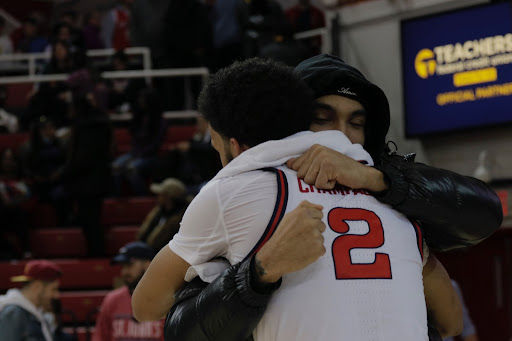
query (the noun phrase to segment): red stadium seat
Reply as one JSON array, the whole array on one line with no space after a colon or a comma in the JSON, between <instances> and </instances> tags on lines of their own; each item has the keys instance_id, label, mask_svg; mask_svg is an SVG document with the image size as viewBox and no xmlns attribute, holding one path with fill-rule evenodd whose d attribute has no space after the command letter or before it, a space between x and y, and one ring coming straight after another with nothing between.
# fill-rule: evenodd
<instances>
[{"instance_id":1,"label":"red stadium seat","mask_svg":"<svg viewBox=\"0 0 512 341\"><path fill-rule=\"evenodd\" d=\"M127 225L140 225L148 213L156 204L156 197L130 197L126 198L106 199L103 202L101 221L102 226ZM34 208L32 212L32 222L34 227L53 227L57 225L55 209L49 203L38 203Z\"/></svg>"},{"instance_id":2,"label":"red stadium seat","mask_svg":"<svg viewBox=\"0 0 512 341\"><path fill-rule=\"evenodd\" d=\"M110 265L110 259L58 259L52 260L62 268L64 273L62 277L60 287L64 289L108 289L112 288L115 280L119 276L120 270L120 265ZM12 261L10 262L0 262L0 272L3 276L0 276L0 290L4 290L16 286L10 281L10 277L22 274L25 265L27 261Z\"/></svg>"},{"instance_id":3,"label":"red stadium seat","mask_svg":"<svg viewBox=\"0 0 512 341\"><path fill-rule=\"evenodd\" d=\"M68 311L72 311L72 316L68 314L63 314L62 317L63 322L73 322L83 323L87 322L90 317L93 313L101 304L105 296L110 291L106 290L98 290L94 291L82 291L60 292L60 298L62 305L62 309L64 312ZM73 318L77 319L73 321Z\"/></svg>"},{"instance_id":4,"label":"red stadium seat","mask_svg":"<svg viewBox=\"0 0 512 341\"><path fill-rule=\"evenodd\" d=\"M187 141L191 139L194 135L196 131L196 125L172 125L167 128L166 136L164 141L160 149L162 151L167 149L171 146L179 142L183 141ZM116 147L116 155L118 155L129 152L132 146L132 137L129 129L125 128L116 128L114 131L114 135Z\"/></svg>"},{"instance_id":5,"label":"red stadium seat","mask_svg":"<svg viewBox=\"0 0 512 341\"><path fill-rule=\"evenodd\" d=\"M156 197L135 197L133 198L107 199L104 200L101 220L101 224L105 226L122 225L140 225L148 213L156 204Z\"/></svg>"},{"instance_id":6,"label":"red stadium seat","mask_svg":"<svg viewBox=\"0 0 512 341\"><path fill-rule=\"evenodd\" d=\"M14 133L10 134L0 134L0 150L7 149L5 148L10 148L14 150L17 150L21 145L27 141L29 137L29 133Z\"/></svg>"},{"instance_id":7,"label":"red stadium seat","mask_svg":"<svg viewBox=\"0 0 512 341\"><path fill-rule=\"evenodd\" d=\"M32 252L35 257L42 258L73 257L82 257L86 255L86 244L81 228L47 228L45 229L36 229L31 231L30 238L30 247Z\"/></svg>"},{"instance_id":8,"label":"red stadium seat","mask_svg":"<svg viewBox=\"0 0 512 341\"><path fill-rule=\"evenodd\" d=\"M139 226L149 212L156 204L156 197L129 197L127 198L105 199L103 203L101 221L102 226L126 225ZM49 203L38 203L33 209L31 213L32 217L32 225L37 228L40 227L53 227L57 225L55 209Z\"/></svg>"},{"instance_id":9,"label":"red stadium seat","mask_svg":"<svg viewBox=\"0 0 512 341\"><path fill-rule=\"evenodd\" d=\"M5 104L6 108L23 108L27 107L28 103L28 94L32 91L34 87L34 83L20 83L18 84L9 84L7 87L7 98Z\"/></svg>"},{"instance_id":10,"label":"red stadium seat","mask_svg":"<svg viewBox=\"0 0 512 341\"><path fill-rule=\"evenodd\" d=\"M105 253L110 256L112 256L118 253L121 247L128 243L136 240L136 236L139 226L116 226L111 228L106 231L105 238Z\"/></svg>"},{"instance_id":11,"label":"red stadium seat","mask_svg":"<svg viewBox=\"0 0 512 341\"><path fill-rule=\"evenodd\" d=\"M33 256L39 258L49 258L82 257L86 256L86 242L81 229L76 227L67 227L65 228L41 228L30 231L30 246ZM105 231L105 253L109 256L115 255L121 247L128 243L136 240L136 236L139 226L117 226L109 228Z\"/></svg>"},{"instance_id":12,"label":"red stadium seat","mask_svg":"<svg viewBox=\"0 0 512 341\"><path fill-rule=\"evenodd\" d=\"M132 144L132 137L130 132L129 129L123 128L117 128L114 130L114 134L116 149L116 155L118 155L129 152L131 148Z\"/></svg>"},{"instance_id":13,"label":"red stadium seat","mask_svg":"<svg viewBox=\"0 0 512 341\"><path fill-rule=\"evenodd\" d=\"M166 138L160 150L166 150L171 146L179 142L183 141L187 141L191 139L194 135L197 129L195 125L177 125L173 126L168 126L167 131Z\"/></svg>"},{"instance_id":14,"label":"red stadium seat","mask_svg":"<svg viewBox=\"0 0 512 341\"><path fill-rule=\"evenodd\" d=\"M197 129L195 125L174 125L176 126L171 126L167 128L166 142L169 143L174 143L182 141L187 141L191 139L194 135Z\"/></svg>"}]
</instances>

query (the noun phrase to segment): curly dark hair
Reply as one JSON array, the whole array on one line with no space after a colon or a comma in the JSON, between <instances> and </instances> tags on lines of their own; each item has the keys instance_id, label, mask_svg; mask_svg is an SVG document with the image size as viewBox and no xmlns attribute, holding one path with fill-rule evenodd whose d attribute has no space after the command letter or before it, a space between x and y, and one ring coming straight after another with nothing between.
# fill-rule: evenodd
<instances>
[{"instance_id":1,"label":"curly dark hair","mask_svg":"<svg viewBox=\"0 0 512 341\"><path fill-rule=\"evenodd\" d=\"M289 67L274 61L257 58L252 58L241 62L236 62L230 66L220 70L209 78L198 99L198 108L214 129L224 137L237 139L239 143L251 147L270 140L278 140L303 130L308 130L313 116L313 93L294 71Z\"/></svg>"}]
</instances>

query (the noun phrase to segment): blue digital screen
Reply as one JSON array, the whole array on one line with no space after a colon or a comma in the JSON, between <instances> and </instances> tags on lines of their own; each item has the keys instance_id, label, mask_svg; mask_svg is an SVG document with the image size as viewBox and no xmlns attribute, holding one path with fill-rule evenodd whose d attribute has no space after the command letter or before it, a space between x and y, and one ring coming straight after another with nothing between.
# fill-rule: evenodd
<instances>
[{"instance_id":1,"label":"blue digital screen","mask_svg":"<svg viewBox=\"0 0 512 341\"><path fill-rule=\"evenodd\" d=\"M405 124L406 136L412 137L494 125L512 121L512 5L508 2L469 8L431 16L406 20L401 22L403 81L405 109Z\"/></svg>"}]
</instances>

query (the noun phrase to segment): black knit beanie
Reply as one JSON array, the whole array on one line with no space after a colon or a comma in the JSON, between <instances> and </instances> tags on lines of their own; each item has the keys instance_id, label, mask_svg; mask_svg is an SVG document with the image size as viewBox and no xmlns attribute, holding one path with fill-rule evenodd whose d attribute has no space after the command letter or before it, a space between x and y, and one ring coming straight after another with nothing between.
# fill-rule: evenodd
<instances>
[{"instance_id":1,"label":"black knit beanie","mask_svg":"<svg viewBox=\"0 0 512 341\"><path fill-rule=\"evenodd\" d=\"M361 103L367 112L367 116L365 132L365 148L376 162L380 157L385 148L385 137L389 129L390 121L390 113L388 101L383 91L377 86L369 81L356 69L346 63L340 58L326 54L321 54L308 59L296 66L295 70L314 92L315 98L333 94L346 97Z\"/></svg>"}]
</instances>

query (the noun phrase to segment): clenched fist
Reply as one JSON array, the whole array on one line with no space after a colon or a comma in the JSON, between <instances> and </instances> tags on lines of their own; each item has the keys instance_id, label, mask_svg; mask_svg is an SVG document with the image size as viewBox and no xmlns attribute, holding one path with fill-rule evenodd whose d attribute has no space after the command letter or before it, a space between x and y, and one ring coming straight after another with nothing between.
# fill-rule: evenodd
<instances>
[{"instance_id":1,"label":"clenched fist","mask_svg":"<svg viewBox=\"0 0 512 341\"><path fill-rule=\"evenodd\" d=\"M268 283L275 282L284 274L301 270L314 262L326 252L324 245L323 233L326 227L322 220L323 217L322 206L303 201L292 211L286 214L278 226L274 234L268 241L258 252L255 257L256 265L260 281Z\"/></svg>"}]
</instances>

